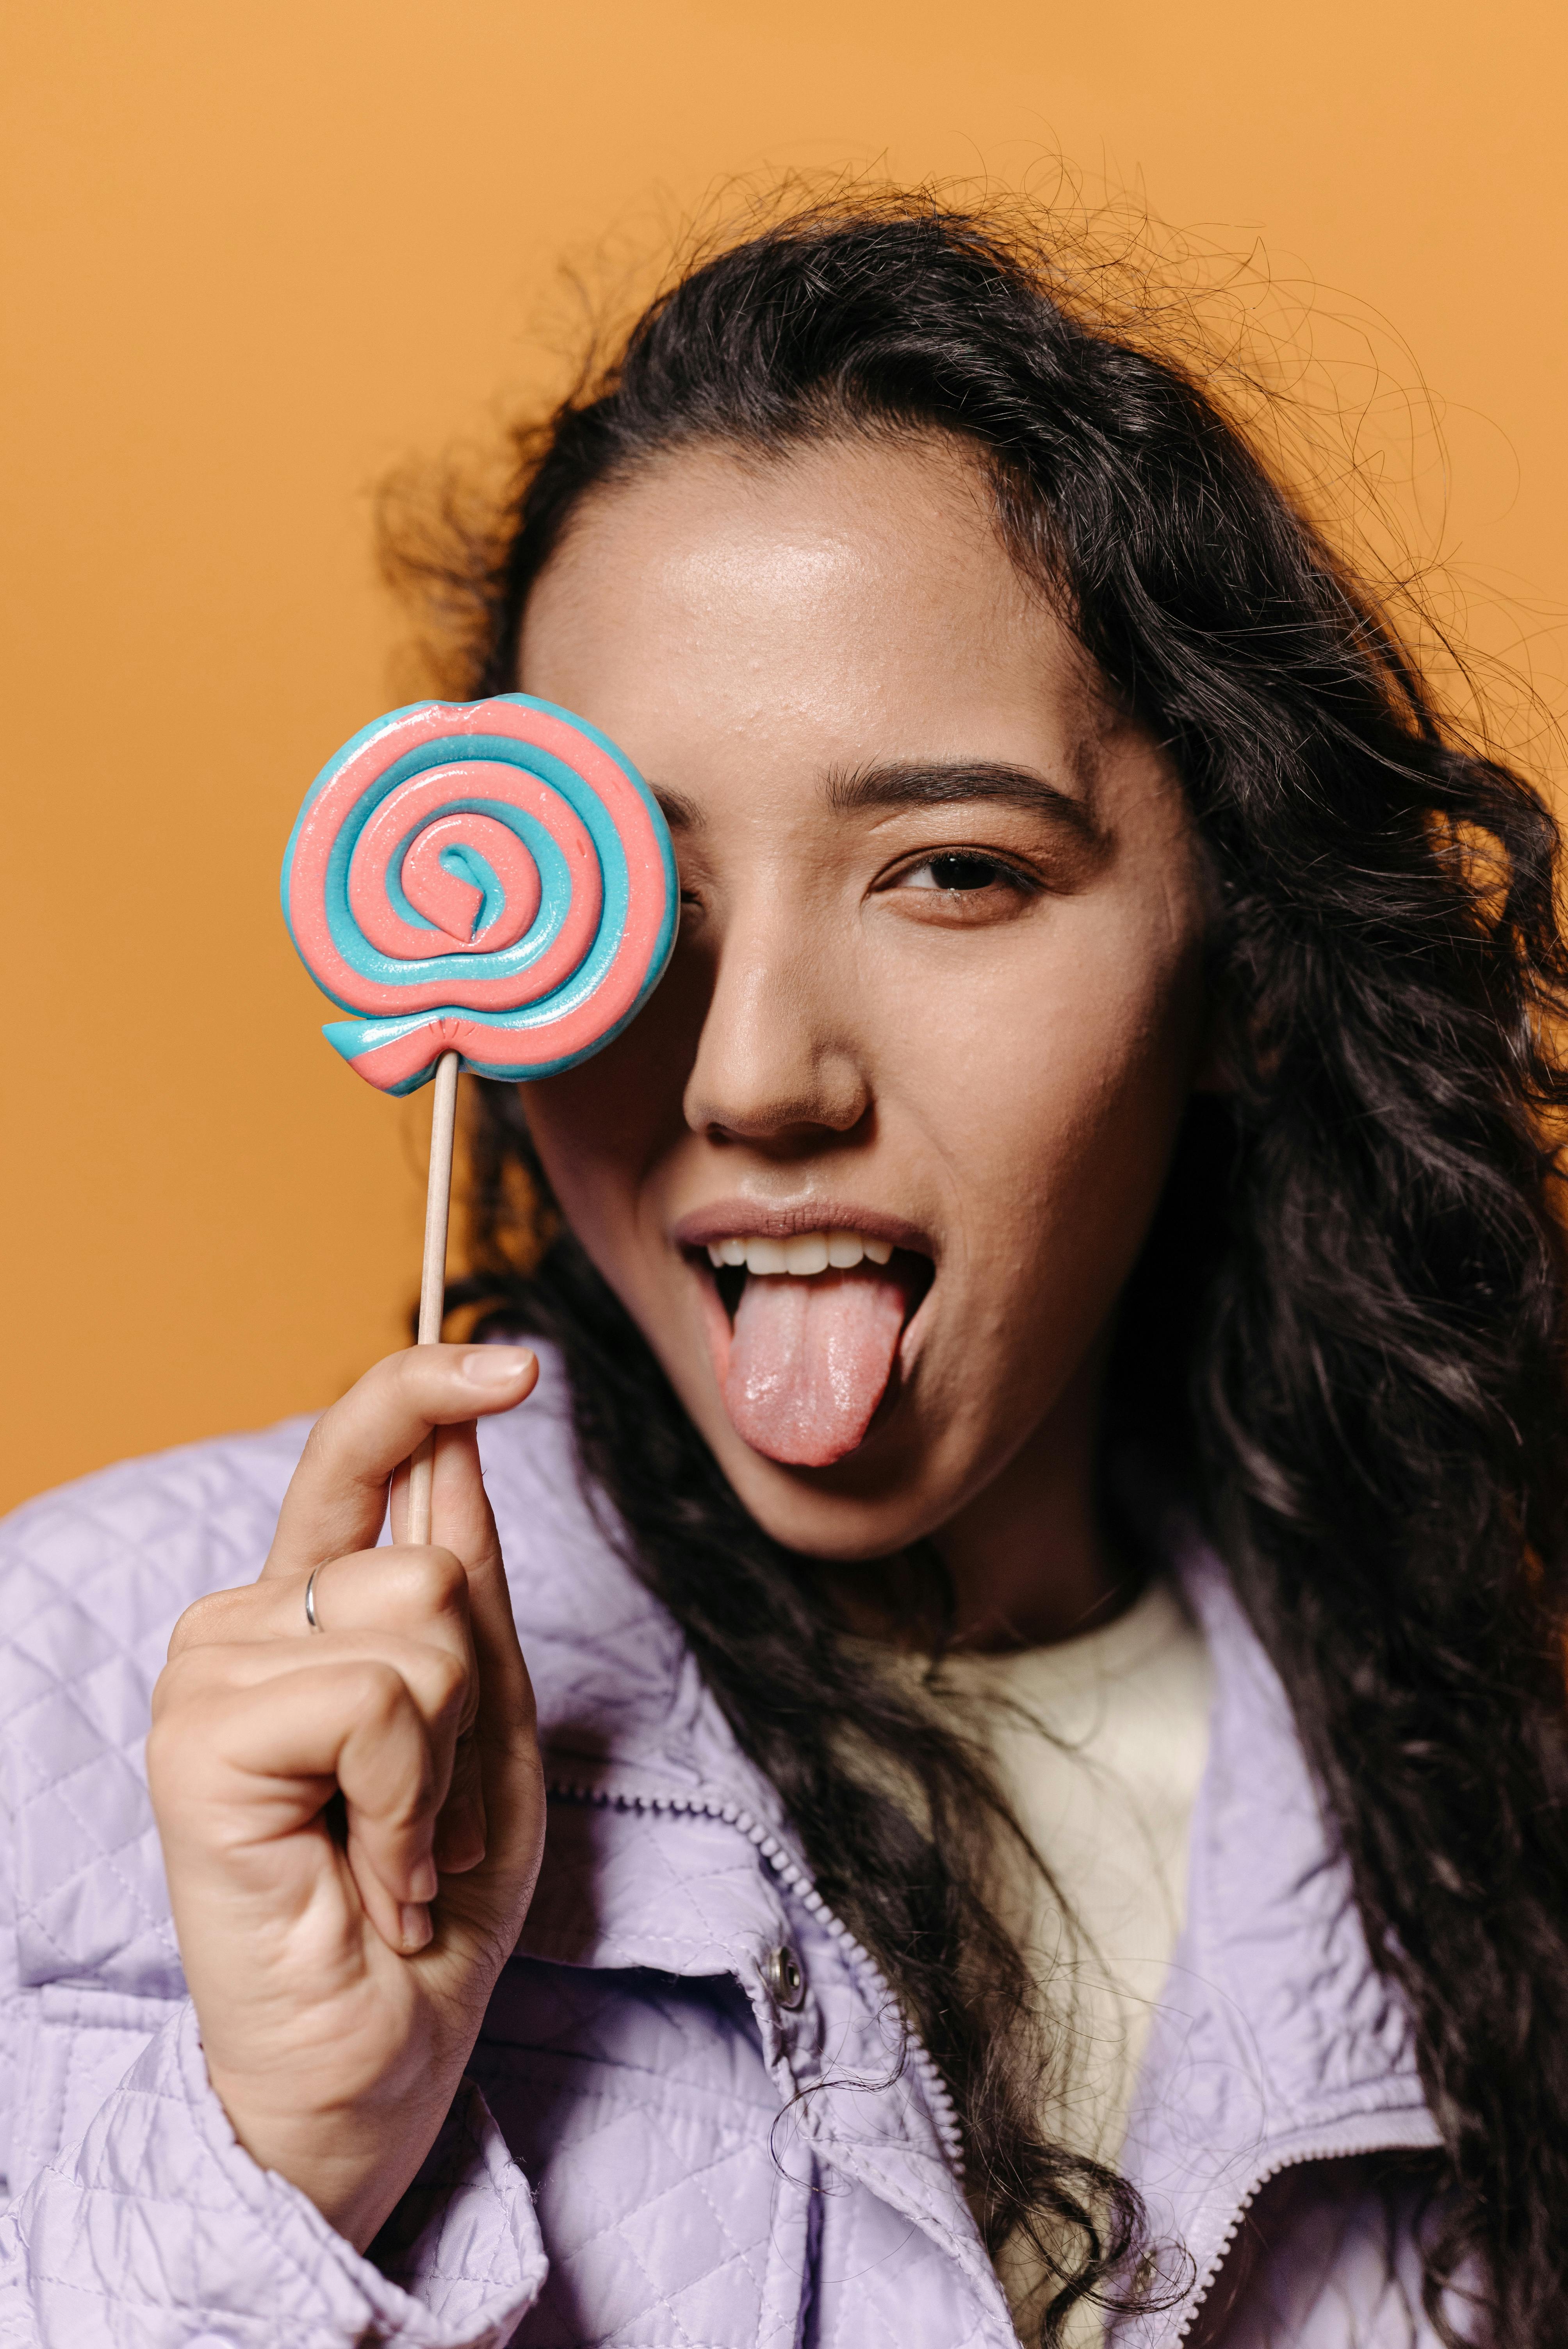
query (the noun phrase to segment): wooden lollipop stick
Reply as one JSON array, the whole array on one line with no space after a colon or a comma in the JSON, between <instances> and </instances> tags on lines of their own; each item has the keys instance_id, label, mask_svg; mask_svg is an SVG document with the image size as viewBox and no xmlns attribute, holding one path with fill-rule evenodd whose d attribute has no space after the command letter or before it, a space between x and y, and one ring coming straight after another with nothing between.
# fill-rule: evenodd
<instances>
[{"instance_id":1,"label":"wooden lollipop stick","mask_svg":"<svg viewBox=\"0 0 1568 2349\"><path fill-rule=\"evenodd\" d=\"M450 1192L459 1053L449 1050L438 1059L435 1077L418 1342L422 1345L439 1343L443 1316ZM417 1449L409 1464L407 1543L423 1546L430 1541L435 1438L433 1432Z\"/></svg>"}]
</instances>

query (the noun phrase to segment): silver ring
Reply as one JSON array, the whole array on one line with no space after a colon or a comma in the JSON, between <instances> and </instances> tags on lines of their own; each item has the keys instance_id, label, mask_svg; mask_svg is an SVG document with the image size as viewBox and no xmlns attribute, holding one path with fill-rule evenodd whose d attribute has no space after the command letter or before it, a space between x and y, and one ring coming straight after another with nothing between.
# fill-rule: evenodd
<instances>
[{"instance_id":1,"label":"silver ring","mask_svg":"<svg viewBox=\"0 0 1568 2349\"><path fill-rule=\"evenodd\" d=\"M308 1628L313 1632L321 1633L325 1628L319 1623L315 1602L315 1587L319 1567L313 1569L307 1580L304 1592L304 1611Z\"/></svg>"}]
</instances>

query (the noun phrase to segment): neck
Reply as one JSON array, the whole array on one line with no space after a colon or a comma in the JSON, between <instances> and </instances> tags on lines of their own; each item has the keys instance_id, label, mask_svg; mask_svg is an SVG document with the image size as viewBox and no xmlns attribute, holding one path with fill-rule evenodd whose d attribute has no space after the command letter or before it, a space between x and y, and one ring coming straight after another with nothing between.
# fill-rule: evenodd
<instances>
[{"instance_id":1,"label":"neck","mask_svg":"<svg viewBox=\"0 0 1568 2349\"><path fill-rule=\"evenodd\" d=\"M1057 1406L1002 1472L934 1537L952 1579L956 1601L954 1635L966 1648L985 1651L1055 1643L1109 1620L1131 1594L1132 1572L1108 1536L1097 1502L1095 1467L1104 1364L1098 1354L1082 1367Z\"/></svg>"}]
</instances>

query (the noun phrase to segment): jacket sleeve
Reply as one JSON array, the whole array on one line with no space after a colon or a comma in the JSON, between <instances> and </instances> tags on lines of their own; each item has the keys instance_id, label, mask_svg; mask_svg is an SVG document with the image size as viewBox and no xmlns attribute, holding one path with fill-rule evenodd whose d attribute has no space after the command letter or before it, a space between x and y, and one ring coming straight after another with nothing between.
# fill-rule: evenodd
<instances>
[{"instance_id":1,"label":"jacket sleeve","mask_svg":"<svg viewBox=\"0 0 1568 2349\"><path fill-rule=\"evenodd\" d=\"M261 1564L305 1430L302 1422L264 1434L123 1464L25 1507L0 1535L0 2152L11 2199L0 2221L0 2344L9 2349L467 2349L502 2342L537 2295L546 2270L529 2189L476 2091L463 2088L429 2159L371 2258L360 2256L300 2193L243 2152L208 2080L196 2018L180 1980L139 1751L150 1688L176 1615L199 1594L248 1578Z\"/></svg>"},{"instance_id":2,"label":"jacket sleeve","mask_svg":"<svg viewBox=\"0 0 1568 2349\"><path fill-rule=\"evenodd\" d=\"M40 2168L0 2220L0 2343L11 2349L357 2349L369 2341L396 2349L498 2349L538 2295L547 2268L528 2189L477 2090L466 2084L390 2234L406 2247L397 2263L407 2289L338 2236L304 2194L244 2154L208 2080L193 2010L185 2002L150 2043L76 2143Z\"/></svg>"}]
</instances>

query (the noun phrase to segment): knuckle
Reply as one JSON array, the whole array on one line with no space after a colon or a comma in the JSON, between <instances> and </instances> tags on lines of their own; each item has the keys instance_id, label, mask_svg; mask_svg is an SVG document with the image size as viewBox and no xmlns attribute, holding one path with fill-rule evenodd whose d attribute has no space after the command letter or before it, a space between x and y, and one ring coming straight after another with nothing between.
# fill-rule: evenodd
<instances>
[{"instance_id":1,"label":"knuckle","mask_svg":"<svg viewBox=\"0 0 1568 2349\"><path fill-rule=\"evenodd\" d=\"M395 1390L403 1375L406 1361L412 1349L399 1348L372 1362L320 1417L315 1425L325 1430L329 1438L337 1427L354 1418L368 1401L373 1406Z\"/></svg>"},{"instance_id":2,"label":"knuckle","mask_svg":"<svg viewBox=\"0 0 1568 2349\"><path fill-rule=\"evenodd\" d=\"M369 1724L385 1727L407 1712L411 1701L403 1676L392 1663L375 1658L361 1658L341 1666L343 1696L348 1708L357 1718Z\"/></svg>"},{"instance_id":3,"label":"knuckle","mask_svg":"<svg viewBox=\"0 0 1568 2349\"><path fill-rule=\"evenodd\" d=\"M342 1409L341 1398L322 1413L312 1424L300 1453L294 1474L295 1479L319 1466L330 1444L334 1414Z\"/></svg>"},{"instance_id":4,"label":"knuckle","mask_svg":"<svg viewBox=\"0 0 1568 2349\"><path fill-rule=\"evenodd\" d=\"M199 1650L187 1649L170 1657L154 1682L150 1702L151 1715L154 1730L162 1729L166 1739L171 1724L205 1692L211 1681L211 1660Z\"/></svg>"},{"instance_id":5,"label":"knuckle","mask_svg":"<svg viewBox=\"0 0 1568 2349\"><path fill-rule=\"evenodd\" d=\"M167 1714L160 1716L156 1712L145 1743L145 1763L150 1788L155 1793L165 1774L171 1746L179 1744L179 1729L171 1724Z\"/></svg>"},{"instance_id":6,"label":"knuckle","mask_svg":"<svg viewBox=\"0 0 1568 2349\"><path fill-rule=\"evenodd\" d=\"M211 1645L232 1635L234 1619L246 1597L245 1591L231 1589L201 1596L186 1608L177 1619L170 1637L168 1652L170 1660L196 1647Z\"/></svg>"},{"instance_id":7,"label":"knuckle","mask_svg":"<svg viewBox=\"0 0 1568 2349\"><path fill-rule=\"evenodd\" d=\"M157 1808L167 1809L172 1800L189 1789L192 1780L191 1764L207 1743L200 1733L200 1719L193 1706L164 1688L169 1673L164 1674L154 1692L152 1718L144 1747L148 1788Z\"/></svg>"},{"instance_id":8,"label":"knuckle","mask_svg":"<svg viewBox=\"0 0 1568 2349\"><path fill-rule=\"evenodd\" d=\"M433 1709L437 1716L443 1719L462 1713L467 1705L472 1676L464 1660L442 1651L437 1654L431 1667Z\"/></svg>"},{"instance_id":9,"label":"knuckle","mask_svg":"<svg viewBox=\"0 0 1568 2349\"><path fill-rule=\"evenodd\" d=\"M401 1547L377 1554L377 1595L383 1613L408 1630L435 1619L467 1618L469 1596L468 1577L459 1560L451 1552L438 1547L415 1548Z\"/></svg>"},{"instance_id":10,"label":"knuckle","mask_svg":"<svg viewBox=\"0 0 1568 2349\"><path fill-rule=\"evenodd\" d=\"M410 1346L382 1359L366 1376L397 1389L410 1389L417 1393L422 1390L428 1371L429 1362L419 1358L429 1353L428 1348Z\"/></svg>"},{"instance_id":11,"label":"knuckle","mask_svg":"<svg viewBox=\"0 0 1568 2349\"><path fill-rule=\"evenodd\" d=\"M467 1612L468 1581L462 1564L451 1551L434 1547L414 1554L410 1560L410 1575L426 1611L434 1614L446 1614L460 1610Z\"/></svg>"}]
</instances>

